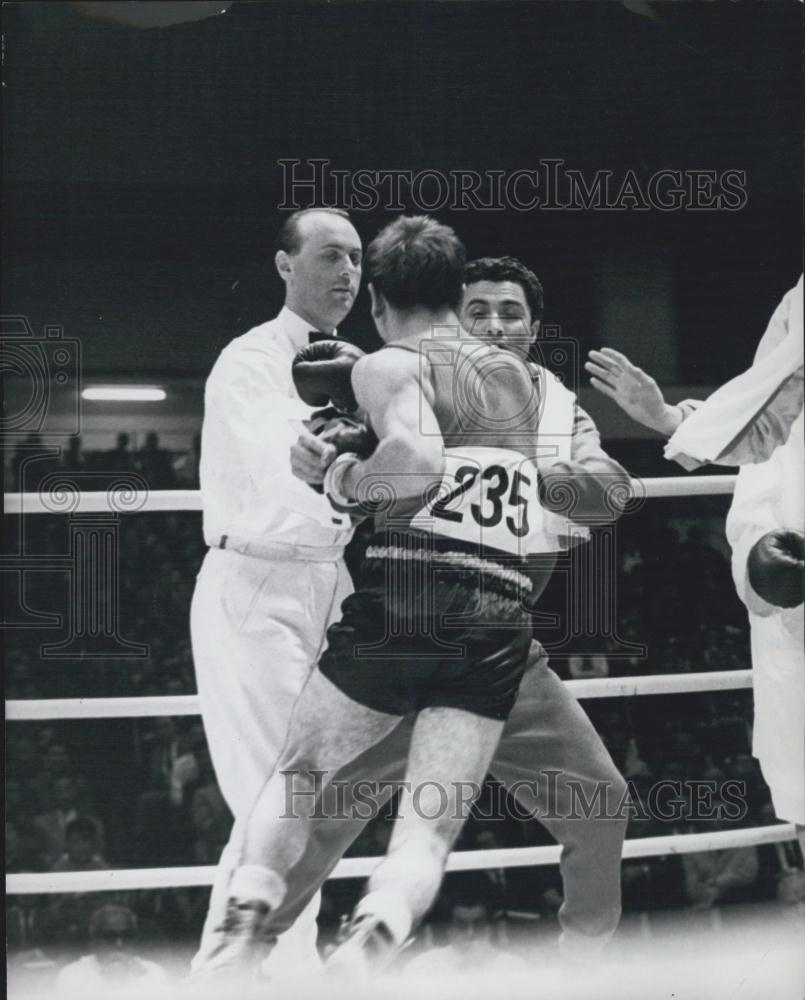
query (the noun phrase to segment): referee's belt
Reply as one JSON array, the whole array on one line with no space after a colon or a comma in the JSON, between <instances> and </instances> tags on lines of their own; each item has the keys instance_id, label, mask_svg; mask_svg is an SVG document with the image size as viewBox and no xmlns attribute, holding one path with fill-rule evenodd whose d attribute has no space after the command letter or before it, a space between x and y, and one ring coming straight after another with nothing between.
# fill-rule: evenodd
<instances>
[{"instance_id":1,"label":"referee's belt","mask_svg":"<svg viewBox=\"0 0 805 1000\"><path fill-rule=\"evenodd\" d=\"M343 546L309 546L263 540L253 540L225 534L207 543L212 548L225 549L251 557L265 560L334 563L342 558L344 550Z\"/></svg>"}]
</instances>

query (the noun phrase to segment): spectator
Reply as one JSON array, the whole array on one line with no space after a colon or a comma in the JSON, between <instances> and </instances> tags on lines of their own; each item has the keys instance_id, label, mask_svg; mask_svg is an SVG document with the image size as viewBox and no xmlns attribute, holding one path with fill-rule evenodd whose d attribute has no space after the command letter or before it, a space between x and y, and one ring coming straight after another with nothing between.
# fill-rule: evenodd
<instances>
[{"instance_id":1,"label":"spectator","mask_svg":"<svg viewBox=\"0 0 805 1000\"><path fill-rule=\"evenodd\" d=\"M146 783L149 789L156 789L168 786L174 763L180 754L180 740L174 720L169 717L160 717L153 720L151 730L145 734L143 742L147 759L146 778Z\"/></svg>"},{"instance_id":2,"label":"spectator","mask_svg":"<svg viewBox=\"0 0 805 1000\"><path fill-rule=\"evenodd\" d=\"M754 846L683 855L682 860L686 898L694 909L708 909L719 903L746 899L747 892L754 884L759 868L757 850Z\"/></svg>"},{"instance_id":3,"label":"spectator","mask_svg":"<svg viewBox=\"0 0 805 1000\"><path fill-rule=\"evenodd\" d=\"M759 860L758 849L753 846L682 855L682 862L686 900L695 910L706 910L723 903L751 900L759 871ZM692 820L688 824L685 832L702 832L712 828L712 823ZM723 809L725 805L724 800L714 799L712 804L715 811Z\"/></svg>"},{"instance_id":4,"label":"spectator","mask_svg":"<svg viewBox=\"0 0 805 1000\"><path fill-rule=\"evenodd\" d=\"M35 825L44 837L44 852L47 863L51 865L64 854L67 848L66 833L70 823L79 818L79 813L76 780L70 776L64 776L56 779L53 785L52 801L55 808L36 816ZM103 826L100 820L90 815L88 819L95 827L99 844L103 844Z\"/></svg>"},{"instance_id":5,"label":"spectator","mask_svg":"<svg viewBox=\"0 0 805 1000\"><path fill-rule=\"evenodd\" d=\"M176 485L184 489L199 489L199 468L201 445L201 433L196 433L193 437L191 449L182 455L174 464Z\"/></svg>"},{"instance_id":6,"label":"spectator","mask_svg":"<svg viewBox=\"0 0 805 1000\"><path fill-rule=\"evenodd\" d=\"M128 433L122 432L117 435L115 448L104 453L102 457L102 465L103 471L118 472L131 472L136 468L135 455L129 450L130 438Z\"/></svg>"},{"instance_id":7,"label":"spectator","mask_svg":"<svg viewBox=\"0 0 805 1000\"><path fill-rule=\"evenodd\" d=\"M42 830L36 826L33 814L32 798L22 782L10 777L6 784L6 804L7 826L6 861L8 872L39 871L44 870L47 839Z\"/></svg>"},{"instance_id":8,"label":"spectator","mask_svg":"<svg viewBox=\"0 0 805 1000\"><path fill-rule=\"evenodd\" d=\"M83 994L98 997L126 994L141 997L149 990L166 985L167 979L165 972L157 963L139 957L134 951L137 932L137 918L127 906L107 905L94 911L90 919L89 930L91 952L63 968L56 981L57 995L74 997Z\"/></svg>"},{"instance_id":9,"label":"spectator","mask_svg":"<svg viewBox=\"0 0 805 1000\"><path fill-rule=\"evenodd\" d=\"M22 732L17 726L9 732L7 745L8 755L7 767L9 778L14 777L29 784L38 772L40 765L37 743L29 728Z\"/></svg>"},{"instance_id":10,"label":"spectator","mask_svg":"<svg viewBox=\"0 0 805 1000\"><path fill-rule=\"evenodd\" d=\"M136 834L139 858L146 863L170 865L186 862L193 849L195 839L192 821L189 788L200 777L196 753L205 743L203 728L196 724L184 738L177 741L169 735L172 730L162 727L162 756L157 755L159 770L154 775L156 784L141 794L137 802Z\"/></svg>"},{"instance_id":11,"label":"spectator","mask_svg":"<svg viewBox=\"0 0 805 1000\"><path fill-rule=\"evenodd\" d=\"M62 893L53 897L41 919L41 931L45 939L55 943L77 943L86 939L91 914L97 906L97 896L90 892ZM54 872L107 870L109 866L101 852L98 830L93 820L80 817L68 823L65 833L66 851L50 865L50 871Z\"/></svg>"},{"instance_id":12,"label":"spectator","mask_svg":"<svg viewBox=\"0 0 805 1000\"><path fill-rule=\"evenodd\" d=\"M602 653L585 655L573 654L569 657L568 668L570 679L600 678L609 676L609 666L606 658Z\"/></svg>"},{"instance_id":13,"label":"spectator","mask_svg":"<svg viewBox=\"0 0 805 1000\"><path fill-rule=\"evenodd\" d=\"M26 870L21 863L20 837L14 824L7 819L5 830L5 848L6 872L18 872Z\"/></svg>"},{"instance_id":14,"label":"spectator","mask_svg":"<svg viewBox=\"0 0 805 1000\"><path fill-rule=\"evenodd\" d=\"M505 868L488 868L478 874L478 890L487 907L487 916L493 920L505 919L511 903L511 892L510 881L514 872ZM499 849L501 845L491 830L480 830L475 839L474 849L488 851Z\"/></svg>"},{"instance_id":15,"label":"spectator","mask_svg":"<svg viewBox=\"0 0 805 1000\"><path fill-rule=\"evenodd\" d=\"M30 787L43 809L52 802L55 791L56 783L62 778L71 776L73 772L73 762L70 753L62 743L52 743L46 749L41 759L41 765L38 771L31 780Z\"/></svg>"},{"instance_id":16,"label":"spectator","mask_svg":"<svg viewBox=\"0 0 805 1000\"><path fill-rule=\"evenodd\" d=\"M493 943L493 927L489 905L481 900L458 899L451 905L449 922L447 926L448 942L446 946L432 949L418 955L408 963L407 971L414 976L423 977L453 973L489 973L500 976L529 970L527 963L518 956L502 950Z\"/></svg>"},{"instance_id":17,"label":"spectator","mask_svg":"<svg viewBox=\"0 0 805 1000\"><path fill-rule=\"evenodd\" d=\"M159 447L159 440L156 432L151 431L146 435L145 444L137 454L137 467L151 489L169 489L174 486L175 480L171 455L168 451Z\"/></svg>"},{"instance_id":18,"label":"spectator","mask_svg":"<svg viewBox=\"0 0 805 1000\"><path fill-rule=\"evenodd\" d=\"M81 440L80 436L72 436L69 440L67 447L63 450L60 461L61 469L67 472L79 472L83 470L86 465L81 448Z\"/></svg>"},{"instance_id":19,"label":"spectator","mask_svg":"<svg viewBox=\"0 0 805 1000\"><path fill-rule=\"evenodd\" d=\"M91 871L108 869L109 865L102 855L98 828L94 820L84 817L78 817L67 824L65 831L65 852L52 863L50 870L54 872L71 871Z\"/></svg>"},{"instance_id":20,"label":"spectator","mask_svg":"<svg viewBox=\"0 0 805 1000\"><path fill-rule=\"evenodd\" d=\"M197 786L191 795L191 812L196 838L194 853L198 864L217 864L223 849L229 839L233 820L231 813L223 797L216 780L210 755L205 742L193 752L198 768Z\"/></svg>"}]
</instances>

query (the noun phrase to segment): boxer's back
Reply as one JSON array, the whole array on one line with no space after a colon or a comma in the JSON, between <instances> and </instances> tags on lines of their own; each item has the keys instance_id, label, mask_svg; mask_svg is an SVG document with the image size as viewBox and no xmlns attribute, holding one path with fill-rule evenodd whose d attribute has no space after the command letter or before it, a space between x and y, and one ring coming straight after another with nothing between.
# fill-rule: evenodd
<instances>
[{"instance_id":1,"label":"boxer's back","mask_svg":"<svg viewBox=\"0 0 805 1000\"><path fill-rule=\"evenodd\" d=\"M510 353L467 338L452 337L445 340L422 339L419 349L423 395L428 395L445 444L445 471L439 497L430 497L426 491L394 499L376 518L377 531L398 530L442 536L465 545L513 551L522 549L522 540L530 532L529 506L534 507L537 486L536 469L531 462L535 454L539 417L539 399L527 366ZM411 346L390 344L386 349L416 352ZM392 474L389 481L393 493L406 493L408 488L396 491Z\"/></svg>"}]
</instances>

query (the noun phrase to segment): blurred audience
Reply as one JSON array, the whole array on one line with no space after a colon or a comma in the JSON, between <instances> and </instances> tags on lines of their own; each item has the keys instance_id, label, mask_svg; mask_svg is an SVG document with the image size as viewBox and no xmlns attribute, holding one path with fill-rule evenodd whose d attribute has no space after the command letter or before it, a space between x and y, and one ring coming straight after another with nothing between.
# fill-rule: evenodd
<instances>
[{"instance_id":1,"label":"blurred audience","mask_svg":"<svg viewBox=\"0 0 805 1000\"><path fill-rule=\"evenodd\" d=\"M482 973L504 976L528 970L528 965L522 958L504 949L497 943L491 907L484 899L483 893L485 886L479 884L474 895L467 895L452 902L449 907L446 927L447 943L443 946L430 949L419 954L407 964L406 971L410 974L423 977L438 976L459 972L463 974Z\"/></svg>"},{"instance_id":2,"label":"blurred audience","mask_svg":"<svg viewBox=\"0 0 805 1000\"><path fill-rule=\"evenodd\" d=\"M137 452L136 461L136 467L151 488L171 489L175 484L175 477L172 456L167 450L160 448L157 432L152 432L147 433L144 446Z\"/></svg>"},{"instance_id":3,"label":"blurred audience","mask_svg":"<svg viewBox=\"0 0 805 1000\"><path fill-rule=\"evenodd\" d=\"M91 472L100 477L105 473L137 473L144 478L150 489L198 488L198 466L200 458L200 434L194 434L190 449L174 452L160 446L159 435L155 430L146 432L142 446L133 450L131 434L124 431L117 434L114 448L102 451L84 449L82 438L78 435L71 437L61 446L43 444L41 436L33 431L17 445L4 468L4 487L6 491L18 490L35 491L47 474L56 472L69 473Z\"/></svg>"},{"instance_id":4,"label":"blurred audience","mask_svg":"<svg viewBox=\"0 0 805 1000\"><path fill-rule=\"evenodd\" d=\"M146 991L164 986L168 980L165 971L156 963L138 956L136 950L138 925L136 916L128 907L107 904L92 912L89 923L89 942L91 951L62 969L56 980L57 996L76 997L82 994L98 997L126 995L142 997Z\"/></svg>"},{"instance_id":5,"label":"blurred audience","mask_svg":"<svg viewBox=\"0 0 805 1000\"><path fill-rule=\"evenodd\" d=\"M54 780L51 788L50 799L53 807L35 817L34 824L43 836L43 851L46 862L51 865L62 857L68 849L67 839L69 830L79 819L79 809L81 809L84 823L93 827L98 848L102 845L104 837L104 828L102 822L95 815L89 815L89 805L79 799L79 784L72 775L61 775Z\"/></svg>"},{"instance_id":6,"label":"blurred audience","mask_svg":"<svg viewBox=\"0 0 805 1000\"><path fill-rule=\"evenodd\" d=\"M757 846L741 846L683 855L681 859L684 879L685 900L693 910L708 910L718 905L729 902L746 902L756 898L757 880L760 869L760 860ZM725 823L707 819L692 819L678 827L679 833L701 833L724 827L734 829L746 824L744 816ZM722 812L728 804L716 796L712 801L712 807L715 812Z\"/></svg>"}]
</instances>

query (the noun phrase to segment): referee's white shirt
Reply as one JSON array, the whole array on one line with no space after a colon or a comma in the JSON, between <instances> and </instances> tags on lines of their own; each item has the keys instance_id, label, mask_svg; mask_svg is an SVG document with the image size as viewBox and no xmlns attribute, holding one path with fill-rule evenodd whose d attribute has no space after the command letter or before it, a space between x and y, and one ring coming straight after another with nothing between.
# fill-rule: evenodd
<instances>
[{"instance_id":1,"label":"referee's white shirt","mask_svg":"<svg viewBox=\"0 0 805 1000\"><path fill-rule=\"evenodd\" d=\"M232 341L221 353L206 383L200 469L205 541L212 547L220 547L222 536L319 548L346 544L352 532L326 526L331 512L325 499L291 475L289 449L298 436L298 421L307 419L313 410L301 401L292 382L291 366L295 354L308 343L311 325L285 306L276 318L258 326Z\"/></svg>"}]
</instances>

